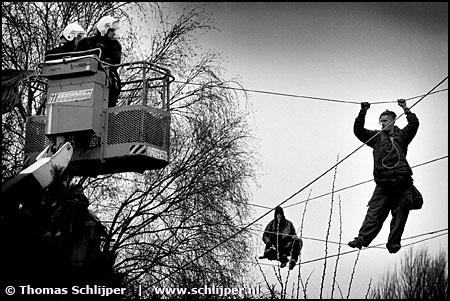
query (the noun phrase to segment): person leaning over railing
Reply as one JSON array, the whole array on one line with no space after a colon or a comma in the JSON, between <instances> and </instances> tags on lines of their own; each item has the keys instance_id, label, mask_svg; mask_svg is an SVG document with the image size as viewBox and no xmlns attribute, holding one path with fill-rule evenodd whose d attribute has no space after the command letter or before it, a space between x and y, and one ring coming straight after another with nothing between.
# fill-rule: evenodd
<instances>
[{"instance_id":1,"label":"person leaning over railing","mask_svg":"<svg viewBox=\"0 0 450 301\"><path fill-rule=\"evenodd\" d=\"M101 48L101 55L100 60L111 65L121 64L122 48L120 43L116 38L116 32L119 27L119 20L109 16L105 16L100 19L96 26L95 31L93 36L85 38L79 42L76 48L76 51L81 51L98 48ZM110 82L108 107L112 107L116 106L118 97L120 93L121 85L120 78L117 71L117 68L113 67L107 67Z\"/></svg>"},{"instance_id":2,"label":"person leaning over railing","mask_svg":"<svg viewBox=\"0 0 450 301\"><path fill-rule=\"evenodd\" d=\"M46 56L49 55L57 54L61 53L74 52L80 40L84 39L86 35L85 30L77 23L69 23L62 32L59 38L59 45L56 47L46 52Z\"/></svg>"}]
</instances>

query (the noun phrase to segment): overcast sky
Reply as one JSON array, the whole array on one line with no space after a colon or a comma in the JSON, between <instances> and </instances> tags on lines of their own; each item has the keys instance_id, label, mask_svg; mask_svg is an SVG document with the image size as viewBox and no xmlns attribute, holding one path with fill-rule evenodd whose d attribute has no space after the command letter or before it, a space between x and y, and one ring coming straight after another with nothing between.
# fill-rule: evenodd
<instances>
[{"instance_id":1,"label":"overcast sky","mask_svg":"<svg viewBox=\"0 0 450 301\"><path fill-rule=\"evenodd\" d=\"M178 11L187 6L205 7L220 31L212 31L199 40L202 47L222 52L225 59L226 79L239 78L245 88L291 94L356 101L389 101L425 94L448 75L448 3L292 3L164 3L167 9ZM253 188L253 203L273 208L335 164L337 155L342 158L361 145L353 133L353 124L360 107L355 105L254 93L249 93L249 102L252 108L252 120L258 142L256 154L261 161L258 179L260 186ZM448 158L437 162L413 169L415 184L424 196L423 210L411 211L404 233L404 238L448 227ZM417 135L410 145L407 158L411 166L436 158L448 155L448 91L427 97L412 109L418 116L420 125ZM370 279L375 282L390 268L397 266L409 247L392 256L386 249L369 249L361 251L355 274L351 297L364 298ZM343 229L342 238L345 244L356 236L366 213L367 205L375 187L374 182L339 192L342 202ZM372 150L365 146L337 167L336 189L371 179L373 170ZM325 239L330 211L330 196L310 201L308 205L303 232L304 237ZM303 265L302 270L305 278L313 271L309 284L309 297L318 297L323 265L323 260ZM338 282L345 296L356 253L342 255L338 272ZM366 117L366 128L379 130L378 115L387 108L401 114L401 108L394 104L372 105ZM306 261L324 256L324 243L305 239L301 258ZM312 197L331 191L333 177L332 171L312 185ZM415 245L426 247L434 255L440 248L448 250L448 235ZM286 208L286 216L299 229L304 204ZM339 241L338 208L336 195L329 240ZM372 244L385 244L389 231L390 215L382 230ZM329 271L326 281L324 297L329 297L334 258L328 260ZM287 202L284 206L307 199L309 188ZM255 208L253 218L258 218L268 210ZM274 217L270 214L260 221L263 227ZM407 124L404 116L395 123L401 128ZM329 254L337 254L337 246L329 245ZM271 266L264 266L267 275L273 274ZM260 272L256 269L253 275L262 281ZM352 250L346 245L342 245L342 252ZM448 88L447 81L437 89ZM410 107L417 99L406 103ZM260 242L260 234L253 239Z\"/></svg>"}]
</instances>

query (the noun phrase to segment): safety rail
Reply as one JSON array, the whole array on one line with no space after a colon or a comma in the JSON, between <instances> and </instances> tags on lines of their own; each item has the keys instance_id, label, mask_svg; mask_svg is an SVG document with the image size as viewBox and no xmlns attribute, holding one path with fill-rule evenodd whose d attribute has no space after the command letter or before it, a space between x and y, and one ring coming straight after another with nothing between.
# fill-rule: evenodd
<instances>
[{"instance_id":1,"label":"safety rail","mask_svg":"<svg viewBox=\"0 0 450 301\"><path fill-rule=\"evenodd\" d=\"M99 63L100 70L105 70L110 69L117 70L124 67L126 71L141 69L141 77L138 79L132 79L120 82L121 89L119 97L125 99L121 103L125 105L137 104L148 105L148 98L150 89L160 89L159 94L161 98L161 108L169 112L169 107L170 85L175 79L171 74L170 70L147 61L142 60L118 64L110 64L99 59L101 56L101 48L97 48L89 50L45 55L45 63L39 64L40 69L44 65L48 65L60 63L68 63L88 57L96 59ZM47 84L47 79L39 74L28 78L27 84L30 90L32 83L38 83L33 89L45 92ZM128 98L123 94L135 92L140 90L140 95L130 95ZM141 98L140 102L136 103L136 98ZM148 73L153 72L153 74Z\"/></svg>"},{"instance_id":2,"label":"safety rail","mask_svg":"<svg viewBox=\"0 0 450 301\"><path fill-rule=\"evenodd\" d=\"M126 70L142 69L142 75L140 79L134 80L121 81L121 87L132 86L126 89L121 89L121 93L126 92L139 91L141 89L142 105L148 105L148 95L149 89L161 88L162 108L168 111L169 109L169 91L170 84L176 79L171 74L169 70L147 61L135 61L126 63L110 65L105 68L113 68L117 69L122 68L126 68ZM150 71L156 72L156 76L148 76ZM142 84L137 87L132 87L133 84ZM126 103L130 104L131 100ZM156 83L156 85L152 85L152 83Z\"/></svg>"},{"instance_id":3,"label":"safety rail","mask_svg":"<svg viewBox=\"0 0 450 301\"><path fill-rule=\"evenodd\" d=\"M99 62L110 65L109 64L100 60L102 52L100 48L96 48L92 49L82 51L70 52L69 52L50 54L45 55L45 57L44 64L65 62L66 59L69 59L74 60L83 58L89 55L96 55L96 58ZM52 60L48 60L48 58L55 58ZM40 67L43 64L39 64Z\"/></svg>"}]
</instances>

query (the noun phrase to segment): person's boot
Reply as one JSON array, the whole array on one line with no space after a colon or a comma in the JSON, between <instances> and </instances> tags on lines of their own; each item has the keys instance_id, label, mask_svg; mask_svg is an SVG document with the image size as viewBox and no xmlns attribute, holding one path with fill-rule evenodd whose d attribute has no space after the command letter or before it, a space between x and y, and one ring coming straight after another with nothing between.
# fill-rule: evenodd
<instances>
[{"instance_id":1,"label":"person's boot","mask_svg":"<svg viewBox=\"0 0 450 301\"><path fill-rule=\"evenodd\" d=\"M296 260L292 259L291 259L289 263L289 270L292 270L296 265Z\"/></svg>"},{"instance_id":2,"label":"person's boot","mask_svg":"<svg viewBox=\"0 0 450 301\"><path fill-rule=\"evenodd\" d=\"M286 267L286 266L288 262L288 260L286 256L282 256L280 259L280 268L282 268Z\"/></svg>"},{"instance_id":3,"label":"person's boot","mask_svg":"<svg viewBox=\"0 0 450 301\"><path fill-rule=\"evenodd\" d=\"M356 248L361 249L362 247L362 243L360 239L356 237L354 240L349 242L348 245L353 248Z\"/></svg>"},{"instance_id":4,"label":"person's boot","mask_svg":"<svg viewBox=\"0 0 450 301\"><path fill-rule=\"evenodd\" d=\"M386 245L387 249L388 249L389 253L394 254L398 252L401 248L401 245L399 244L394 244L390 245Z\"/></svg>"}]
</instances>

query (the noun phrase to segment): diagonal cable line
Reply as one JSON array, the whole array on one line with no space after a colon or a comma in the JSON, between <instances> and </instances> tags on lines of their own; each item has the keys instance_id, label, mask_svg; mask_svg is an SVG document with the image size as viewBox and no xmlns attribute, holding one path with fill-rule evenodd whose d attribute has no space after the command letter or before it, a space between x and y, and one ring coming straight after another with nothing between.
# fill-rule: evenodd
<instances>
[{"instance_id":1,"label":"diagonal cable line","mask_svg":"<svg viewBox=\"0 0 450 301\"><path fill-rule=\"evenodd\" d=\"M308 199L284 206L284 208L287 208L305 203L306 201L318 199L332 194L332 192L328 192ZM334 190L335 193L359 186L374 181L373 177L371 180L367 180L344 187ZM448 158L448 154L440 157L423 162L410 167L413 168L419 167L438 161ZM140 181L136 179L130 179L119 176L112 175L112 178L136 183L141 184L147 184L146 182ZM267 209L271 209L271 207L266 206L253 203L248 203L249 206L252 206ZM108 205L98 204L96 205L100 207L113 208L118 209L118 206L114 206Z\"/></svg>"},{"instance_id":2,"label":"diagonal cable line","mask_svg":"<svg viewBox=\"0 0 450 301\"><path fill-rule=\"evenodd\" d=\"M448 235L448 232L444 233L442 233L429 238L425 239L415 242L402 246L404 247L409 246L417 243L432 239L445 235ZM316 258L318 259L315 259L309 260L298 264L305 264L321 260L326 259L324 258ZM371 249L384 245L386 243L381 243L379 244L365 248L364 249L364 250ZM346 254L360 251L359 249L357 250L353 250L341 253L340 254L340 255L344 255ZM327 257L328 258L339 256L338 255L338 254L334 254Z\"/></svg>"},{"instance_id":3,"label":"diagonal cable line","mask_svg":"<svg viewBox=\"0 0 450 301\"><path fill-rule=\"evenodd\" d=\"M310 182L302 188L286 199L276 206L280 206L282 205L310 186L326 174L351 156L355 153L370 141L380 134L383 131L379 131L364 143L357 148L335 164L327 170ZM246 227L244 227L221 242L212 247L208 249L204 252L180 267L169 275L176 273L202 257L227 242L234 237L246 229ZM431 93L445 81L449 78L447 76L442 80L410 107L410 109L416 105ZM274 207L248 225L247 227L255 223L263 218L275 209ZM406 113L403 113L386 125L383 129L387 127L398 119ZM154 282L149 285L152 286L160 282L169 276L165 276Z\"/></svg>"},{"instance_id":4,"label":"diagonal cable line","mask_svg":"<svg viewBox=\"0 0 450 301\"><path fill-rule=\"evenodd\" d=\"M374 101L376 102L371 102L371 104L378 104L391 103L395 103L398 101ZM438 93L446 91L448 91L448 88L445 89L437 90L429 94L429 95ZM425 95L419 95L417 96L412 97L408 98L405 98L406 101L416 99L421 97Z\"/></svg>"},{"instance_id":5,"label":"diagonal cable line","mask_svg":"<svg viewBox=\"0 0 450 301\"><path fill-rule=\"evenodd\" d=\"M309 199L298 202L285 206L284 208L288 208L294 206L304 203L308 201L316 199L332 194L332 192L328 192L321 195L310 198ZM338 192L352 188L364 184L369 183L374 181L373 177L372 179L361 182L354 184L335 190L334 192ZM444 159L448 158L448 155L446 155L441 157L430 160L426 162L421 163L411 167L412 169L418 167L435 162Z\"/></svg>"},{"instance_id":6,"label":"diagonal cable line","mask_svg":"<svg viewBox=\"0 0 450 301\"><path fill-rule=\"evenodd\" d=\"M328 241L321 239L312 237L302 236L298 236L299 238L309 240L323 242L327 242L332 244L343 245L347 245L346 243L342 243L334 241L328 240ZM259 229L250 229L249 231L256 235L259 235L259 233L264 233L277 234L276 232L266 231ZM285 236L296 236L298 235L284 234L282 235Z\"/></svg>"},{"instance_id":7,"label":"diagonal cable line","mask_svg":"<svg viewBox=\"0 0 450 301\"><path fill-rule=\"evenodd\" d=\"M342 252L338 254L335 254L324 257L317 258L298 263L297 265L301 265L326 259L338 256L356 252L360 251L361 250L356 250L352 249L352 250L346 252ZM407 240L437 233L445 231L448 231L448 227L444 229L438 230L413 236L412 237L404 238L401 240L403 241ZM444 233L438 234L437 235L417 241L404 245L401 247L403 248L425 241L433 239L444 235L448 235L448 232ZM386 243L381 243L375 245L363 248L361 251L369 249L377 249L384 245ZM276 266L276 265L268 263L259 263L258 261L259 264L271 266ZM255 262L247 261L251 263L255 264Z\"/></svg>"}]
</instances>

